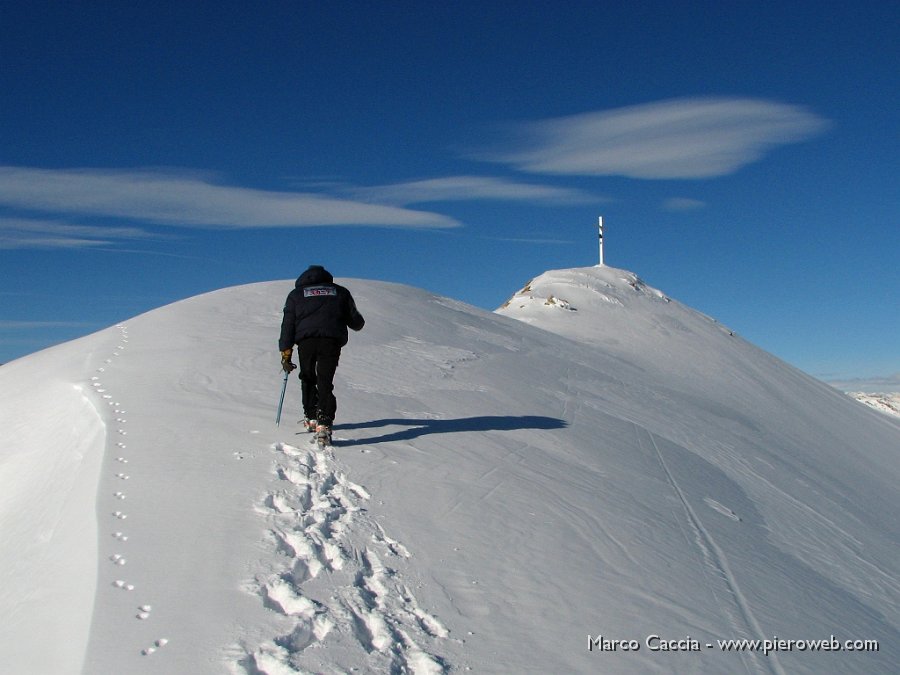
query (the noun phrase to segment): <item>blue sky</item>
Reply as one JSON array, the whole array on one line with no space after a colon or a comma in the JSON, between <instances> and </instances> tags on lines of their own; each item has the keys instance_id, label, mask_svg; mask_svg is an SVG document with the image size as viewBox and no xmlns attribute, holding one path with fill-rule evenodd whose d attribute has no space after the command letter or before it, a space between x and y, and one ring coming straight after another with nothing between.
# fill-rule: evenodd
<instances>
[{"instance_id":1,"label":"blue sky","mask_svg":"<svg viewBox=\"0 0 900 675\"><path fill-rule=\"evenodd\" d=\"M633 270L652 285L721 321L768 351L825 380L900 387L898 232L900 5L886 2L381 2L34 2L0 4L0 362L101 328L166 303L224 286L297 276L309 263L325 264L335 275L406 282L492 310L533 276L548 269L596 264L596 216L606 219L606 264Z\"/></svg>"}]
</instances>

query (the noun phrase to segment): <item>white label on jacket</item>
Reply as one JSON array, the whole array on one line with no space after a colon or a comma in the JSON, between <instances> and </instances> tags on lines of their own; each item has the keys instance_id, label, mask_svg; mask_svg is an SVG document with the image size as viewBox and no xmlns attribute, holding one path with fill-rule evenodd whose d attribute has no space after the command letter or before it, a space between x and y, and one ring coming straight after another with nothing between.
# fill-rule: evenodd
<instances>
[{"instance_id":1,"label":"white label on jacket","mask_svg":"<svg viewBox=\"0 0 900 675\"><path fill-rule=\"evenodd\" d=\"M315 286L317 287L307 287L303 289L304 297L327 296L337 296L337 289L333 287Z\"/></svg>"}]
</instances>

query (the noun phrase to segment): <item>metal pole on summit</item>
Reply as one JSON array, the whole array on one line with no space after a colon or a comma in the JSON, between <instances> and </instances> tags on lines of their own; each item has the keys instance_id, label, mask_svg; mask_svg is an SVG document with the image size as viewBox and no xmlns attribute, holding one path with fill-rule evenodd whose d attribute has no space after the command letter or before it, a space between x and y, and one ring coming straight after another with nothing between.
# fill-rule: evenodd
<instances>
[{"instance_id":1,"label":"metal pole on summit","mask_svg":"<svg viewBox=\"0 0 900 675\"><path fill-rule=\"evenodd\" d=\"M288 383L289 371L284 371L283 383L281 389L279 401L277 409L276 418L276 426L280 426L280 421L282 413L283 404L285 396L287 383Z\"/></svg>"},{"instance_id":2,"label":"metal pole on summit","mask_svg":"<svg viewBox=\"0 0 900 675\"><path fill-rule=\"evenodd\" d=\"M598 225L599 251L599 266L604 266L604 260L603 237L603 217L600 215Z\"/></svg>"}]
</instances>

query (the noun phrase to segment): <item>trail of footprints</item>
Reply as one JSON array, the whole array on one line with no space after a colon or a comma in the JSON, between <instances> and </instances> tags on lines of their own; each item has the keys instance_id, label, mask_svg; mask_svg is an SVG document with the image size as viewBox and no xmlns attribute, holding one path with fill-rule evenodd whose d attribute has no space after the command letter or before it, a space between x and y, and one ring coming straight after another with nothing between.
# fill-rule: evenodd
<instances>
[{"instance_id":1,"label":"trail of footprints","mask_svg":"<svg viewBox=\"0 0 900 675\"><path fill-rule=\"evenodd\" d=\"M361 648L378 670L426 675L446 672L448 666L433 651L450 634L437 618L422 609L400 573L390 567L391 561L408 559L411 553L399 542L388 537L379 524L369 517L361 504L371 498L364 488L349 481L336 467L331 449L303 449L276 443L278 487L266 496L259 509L268 522L267 539L279 554L283 567L255 580L248 589L260 596L265 606L283 616L289 629L251 652L246 651L241 663L250 673L273 675L304 670L304 658L315 651L311 647L327 648L329 643L345 646L350 642ZM127 522L125 483L132 477L128 471L127 412L102 383L103 373L128 348L127 326L119 323L120 336L116 348L91 379L91 388L115 413L115 453L112 475L121 486L111 494L123 506L111 512L116 528L110 533L118 548L108 559L113 569L126 569L128 535L124 529ZM143 656L151 656L170 642L162 636L140 650ZM151 621L153 607L149 604L134 605L135 620ZM123 575L112 582L113 587L127 593L136 592L136 586Z\"/></svg>"},{"instance_id":2,"label":"trail of footprints","mask_svg":"<svg viewBox=\"0 0 900 675\"><path fill-rule=\"evenodd\" d=\"M325 658L331 643L341 653L358 650L369 666L385 672L402 672L426 675L446 672L446 663L432 651L450 634L437 618L421 608L402 575L390 566L410 557L408 549L386 535L380 525L368 516L362 504L371 498L364 488L349 481L336 467L332 449L302 449L285 444L275 444L278 485L258 506L267 523L266 541L279 553L281 567L258 577L247 589L259 595L266 607L284 616L287 631L247 653L241 664L247 672L271 675L305 670Z\"/></svg>"},{"instance_id":3,"label":"trail of footprints","mask_svg":"<svg viewBox=\"0 0 900 675\"><path fill-rule=\"evenodd\" d=\"M127 469L128 460L126 456L127 446L125 438L128 434L126 427L127 420L124 416L127 412L106 388L101 379L108 366L114 363L114 359L122 355L129 341L127 327L123 324L117 324L120 331L118 343L110 358L104 359L104 365L96 369L96 374L91 379L91 385L96 394L114 410L116 426L116 437L120 439L115 444L116 451L114 474L117 481L126 481L130 479ZM159 638L140 652L148 657L170 641L166 638ZM142 621L150 618L152 609L150 604L135 606L135 618ZM128 562L124 553L116 552L109 557L109 562L116 567L124 567ZM135 585L119 577L112 584L115 588L128 592L135 591ZM112 537L120 544L125 544L129 538L123 531L117 530L112 533ZM110 514L120 524L128 518L127 514L122 510L116 510ZM122 490L116 490L112 496L117 500L123 502L127 499L127 494Z\"/></svg>"}]
</instances>

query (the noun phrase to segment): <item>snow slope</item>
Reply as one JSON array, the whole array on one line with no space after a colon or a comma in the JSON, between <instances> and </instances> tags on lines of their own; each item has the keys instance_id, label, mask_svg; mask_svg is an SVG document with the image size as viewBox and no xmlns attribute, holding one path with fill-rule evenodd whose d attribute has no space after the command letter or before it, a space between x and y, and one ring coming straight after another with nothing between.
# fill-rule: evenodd
<instances>
[{"instance_id":1,"label":"snow slope","mask_svg":"<svg viewBox=\"0 0 900 675\"><path fill-rule=\"evenodd\" d=\"M228 289L182 301L0 368L0 611L0 668L5 673L131 673L452 672L892 672L900 657L900 527L897 522L900 426L774 358L619 269L589 268L546 273L495 315L415 288L346 279L368 324L345 348L337 378L338 416L334 451L318 452L298 430L299 386L292 377L282 427L273 422L280 380L276 344L281 305L293 282L271 282ZM724 651L716 640L748 638L831 639L879 641L879 651ZM599 637L639 641L638 651L614 650ZM691 651L660 651L653 634Z\"/></svg>"}]
</instances>

